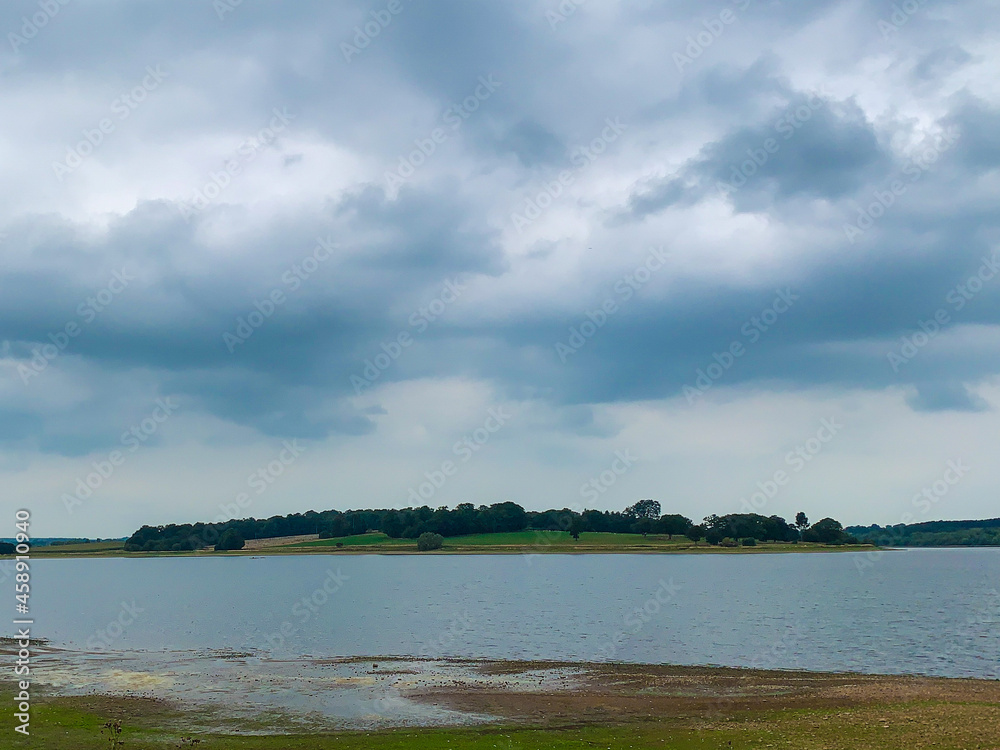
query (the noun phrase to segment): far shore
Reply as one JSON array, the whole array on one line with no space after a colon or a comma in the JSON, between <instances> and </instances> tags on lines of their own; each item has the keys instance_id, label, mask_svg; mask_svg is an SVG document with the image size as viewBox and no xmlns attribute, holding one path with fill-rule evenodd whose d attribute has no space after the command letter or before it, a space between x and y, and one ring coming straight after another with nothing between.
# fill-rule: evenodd
<instances>
[{"instance_id":1,"label":"far shore","mask_svg":"<svg viewBox=\"0 0 1000 750\"><path fill-rule=\"evenodd\" d=\"M577 542L562 532L520 532L515 534L478 535L473 538L467 537L446 538L441 549L419 551L414 539L391 539L382 534L372 533L345 538L324 540L312 535L255 540L249 540L242 550L216 551L210 548L193 551L125 551L123 542L97 542L36 547L30 551L33 558L69 558L118 557L122 558L243 556L252 557L302 555L508 555L669 554L695 555L796 554L852 552L870 552L883 549L870 544L842 545L811 543L759 543L753 546L721 546L653 535L624 540L621 535L586 534Z\"/></svg>"}]
</instances>

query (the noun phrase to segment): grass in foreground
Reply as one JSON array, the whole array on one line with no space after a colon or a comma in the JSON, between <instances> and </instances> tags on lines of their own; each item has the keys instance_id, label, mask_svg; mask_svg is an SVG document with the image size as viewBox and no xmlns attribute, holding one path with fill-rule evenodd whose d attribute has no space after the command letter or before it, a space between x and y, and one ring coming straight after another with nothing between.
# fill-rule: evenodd
<instances>
[{"instance_id":1,"label":"grass in foreground","mask_svg":"<svg viewBox=\"0 0 1000 750\"><path fill-rule=\"evenodd\" d=\"M448 748L452 750L555 750L669 748L756 748L850 750L906 750L932 746L943 750L1000 747L1000 705L993 703L927 701L828 708L745 711L726 716L675 716L618 723L588 724L584 714L577 725L554 728L500 727L285 734L248 736L205 733L186 728L201 723L201 716L179 713L149 700L87 698L37 700L33 709L30 739L15 734L7 721L2 747L42 750L96 750L111 747L100 730L108 719L123 719L125 747L135 750L193 747L222 750L354 750L414 750ZM6 688L0 690L0 700L11 706L13 694ZM266 727L252 725L244 731L266 731Z\"/></svg>"}]
</instances>

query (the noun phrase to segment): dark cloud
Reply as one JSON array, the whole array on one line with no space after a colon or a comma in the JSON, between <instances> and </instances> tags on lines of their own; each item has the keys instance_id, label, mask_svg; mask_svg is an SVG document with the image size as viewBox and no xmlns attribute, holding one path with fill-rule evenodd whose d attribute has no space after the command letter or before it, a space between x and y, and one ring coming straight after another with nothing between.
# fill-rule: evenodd
<instances>
[{"instance_id":1,"label":"dark cloud","mask_svg":"<svg viewBox=\"0 0 1000 750\"><path fill-rule=\"evenodd\" d=\"M950 382L917 383L915 391L906 400L915 411L968 411L972 412L989 411L991 407L989 403L962 384Z\"/></svg>"},{"instance_id":2,"label":"dark cloud","mask_svg":"<svg viewBox=\"0 0 1000 750\"><path fill-rule=\"evenodd\" d=\"M643 218L680 203L689 205L707 197L722 197L732 201L737 210L765 211L771 204L797 198L820 198L834 201L853 193L886 173L892 161L879 143L872 125L854 102L832 102L815 93L787 92L787 101L770 112L762 123L728 133L722 140L706 145L698 156L683 167L678 174L638 186L629 201L629 213L636 218Z\"/></svg>"},{"instance_id":3,"label":"dark cloud","mask_svg":"<svg viewBox=\"0 0 1000 750\"><path fill-rule=\"evenodd\" d=\"M1000 113L973 84L946 100L925 93L977 63L962 10L934 45L906 52L933 30L919 18L904 28L914 41L887 46L875 22L892 9L867 8L843 45L872 57L863 63L802 48L792 60L779 43L846 9L844 3L753 3L689 69L679 70L672 55L727 3L640 4L602 15L586 5L553 30L538 3L409 3L348 62L342 48L383 4L242 4L220 20L208 2L78 2L68 5L24 50L5 56L3 83L15 103L8 125L27 143L31 129L43 129L44 147L27 144L11 201L29 193L31 209L4 214L0 279L0 336L18 364L75 320L83 330L25 392L0 402L0 442L73 456L110 445L154 397L176 395L188 410L276 437L360 436L372 431L383 407L357 406L351 377L403 331L416 342L378 378L378 385L419 379L475 378L515 397L567 408L554 424L573 435L607 435L613 428L594 421L593 404L676 397L736 341L747 351L711 385L767 389L908 387L914 410L983 409L967 386L996 375L996 362L973 342L946 353L940 342L963 326L1000 323L1000 287L987 286L960 311L946 299L1000 243L995 194L986 178L1000 163ZM581 252L596 237L623 249L655 240L692 255L719 251L700 238L721 223L755 218L769 229L764 239L734 234L726 257L742 276L716 259L669 271L633 298L563 364L556 349L616 287L599 252ZM93 156L76 183L55 184L48 163L150 65L162 62L172 75L159 100ZM169 169L204 164L206 175L278 106L288 106L297 118L249 174L189 222L178 206L195 188ZM627 135L596 162L573 173L573 186L523 239L507 223L510 209L566 168L574 144L590 142L608 116L628 122ZM842 229L914 159L912 145L943 127L959 136L854 243ZM503 84L396 190L384 176L490 73ZM886 355L943 307L951 316L942 336L899 370ZM417 336L409 317L460 276L478 288ZM225 340L277 289L287 296L271 316L234 347ZM78 311L122 271L135 277L91 322ZM293 289L286 276L323 238L339 246ZM890 94L870 82L875 63L889 55L910 88ZM800 298L765 331L744 332L785 288ZM43 401L64 375L82 390L58 417ZM34 3L12 3L0 16L0 28L16 28Z\"/></svg>"}]
</instances>

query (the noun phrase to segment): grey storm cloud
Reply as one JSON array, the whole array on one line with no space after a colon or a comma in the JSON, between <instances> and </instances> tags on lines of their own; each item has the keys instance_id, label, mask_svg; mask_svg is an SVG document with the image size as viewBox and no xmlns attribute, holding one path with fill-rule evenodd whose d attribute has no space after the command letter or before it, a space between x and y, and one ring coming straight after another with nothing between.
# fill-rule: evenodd
<instances>
[{"instance_id":1,"label":"grey storm cloud","mask_svg":"<svg viewBox=\"0 0 1000 750\"><path fill-rule=\"evenodd\" d=\"M821 94L786 91L785 102L770 113L764 123L728 133L724 139L710 144L676 175L642 187L630 200L630 214L637 219L680 202L692 203L711 194L731 199L738 210L759 210L774 202L802 196L836 200L863 187L885 172L890 163L890 157L880 146L873 128L853 102L829 102Z\"/></svg>"},{"instance_id":2,"label":"grey storm cloud","mask_svg":"<svg viewBox=\"0 0 1000 750\"><path fill-rule=\"evenodd\" d=\"M411 351L380 373L378 386L427 378L476 377L509 394L572 407L560 428L581 435L595 430L587 405L676 397L736 341L748 351L713 384L767 389L908 387L914 411L985 409L967 385L998 374L996 359L973 343L945 354L929 349L894 371L886 357L942 306L950 312L947 330L1000 324L1000 282L988 283L958 311L946 298L994 252L1000 233L994 186L1000 157L1000 108L982 88L935 89L984 58L970 7L958 2L934 49L918 47L935 28L921 14L886 41L877 24L892 4L861 10L848 44L862 55L898 55L907 62L906 86L897 100L875 89L855 62L836 54L828 70L779 43L848 8L847 2L755 3L684 72L671 57L704 20L732 4L691 2L579 10L553 29L545 15L555 2L409 4L348 61L342 49L385 4L265 3L246 0L221 17L205 2L74 0L26 42L3 50L1 86L14 105L0 141L18 184L3 194L12 207L1 216L0 329L10 381L0 393L0 444L74 456L113 444L154 397L176 396L186 409L276 437L358 437L376 430L379 410L355 405L351 378L403 331L416 339ZM626 298L607 271L609 247L655 243L682 251L678 227L710 223L716 220L756 217L780 233L789 261L739 279L703 268L675 271L669 293L656 282ZM590 194L560 199L533 247L522 248L507 220L511 208L571 167L571 149L592 139L611 116L629 123L628 135L573 180ZM202 177L264 124L274 107L287 107L296 119L218 199L187 220L180 209L198 185L181 166ZM50 163L104 115L114 96L138 84L147 66L161 64L170 76L64 183L55 182ZM503 84L395 191L383 177L491 73ZM855 240L843 231L913 162L915 148L942 129L958 136ZM457 277L475 288L423 332L411 316ZM562 363L558 351L609 297L621 308ZM0 12L0 28L17 34L39 4L17 1ZM762 330L751 323L786 288L796 295L795 305ZM88 303L122 271L131 281L90 319ZM84 393L62 412L44 404L66 377ZM337 245L305 275L296 271L325 237ZM81 330L62 348L54 340L74 321ZM241 320L251 334L229 348L223 334L237 334ZM913 102L929 98L928 115L917 123ZM40 352L46 368L24 381Z\"/></svg>"}]
</instances>

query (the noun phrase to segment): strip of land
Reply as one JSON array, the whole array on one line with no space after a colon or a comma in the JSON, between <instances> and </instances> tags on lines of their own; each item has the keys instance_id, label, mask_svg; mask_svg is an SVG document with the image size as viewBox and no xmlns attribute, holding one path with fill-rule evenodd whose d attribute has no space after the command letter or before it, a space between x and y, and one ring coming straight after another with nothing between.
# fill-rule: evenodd
<instances>
[{"instance_id":1,"label":"strip of land","mask_svg":"<svg viewBox=\"0 0 1000 750\"><path fill-rule=\"evenodd\" d=\"M831 750L1000 747L1000 681L661 666L462 661L466 675L428 685L415 680L401 692L405 700L489 719L486 726L355 731L332 731L300 726L281 714L247 717L238 722L224 719L219 711L135 694L61 696L37 694L34 699L30 739L23 740L10 731L2 746L58 750L110 747L100 730L108 721L121 721L126 748L141 750L196 746L204 748L262 750L351 748L387 749L454 748L460 750L613 748L783 748ZM387 663L368 658L348 660L377 679L411 673L404 658ZM13 684L0 682L0 700L13 704ZM414 674L427 664L411 659Z\"/></svg>"},{"instance_id":2,"label":"strip of land","mask_svg":"<svg viewBox=\"0 0 1000 750\"><path fill-rule=\"evenodd\" d=\"M870 545L837 545L803 542L760 542L753 546L726 547L693 542L685 537L677 536L582 532L576 540L567 531L523 531L516 532L447 537L440 549L420 552L415 539L391 538L384 533L376 532L320 540L317 535L303 535L247 541L244 550L217 552L210 550L167 552L125 552L123 542L96 542L38 547L31 552L36 557L83 557L99 556L129 557L215 555L354 554L643 554L647 553L720 554L802 553L819 552L870 551L877 548Z\"/></svg>"}]
</instances>

